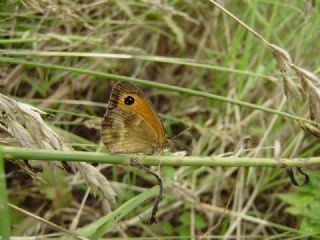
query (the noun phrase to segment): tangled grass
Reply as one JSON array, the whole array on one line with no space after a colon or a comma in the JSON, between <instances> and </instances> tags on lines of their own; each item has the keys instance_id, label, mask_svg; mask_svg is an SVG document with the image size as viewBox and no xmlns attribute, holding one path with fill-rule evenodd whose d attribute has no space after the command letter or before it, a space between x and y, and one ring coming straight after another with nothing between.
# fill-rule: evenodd
<instances>
[{"instance_id":1,"label":"tangled grass","mask_svg":"<svg viewBox=\"0 0 320 240\"><path fill-rule=\"evenodd\" d=\"M168 135L174 139L176 150L187 150L190 155L200 156L279 157L289 158L317 156L319 131L319 60L315 55L319 50L319 4L315 1L222 1L201 1L94 1L41 1L25 0L0 3L1 25L0 51L2 90L0 105L2 111L1 126L1 145L15 145L32 148L55 149L66 151L78 150L104 152L100 139L100 122L106 107L107 96L111 87L110 80L134 80L152 88L145 89L161 114ZM6 177L9 202L65 229L78 238L97 238L101 237L159 239L268 238L319 238L319 203L317 166L308 169L311 179L310 186L298 188L292 186L282 169L261 168L183 167L158 166L155 170L160 172L165 183L165 194L160 204L159 223L151 226L142 223L150 215L152 199L158 188L150 188L156 181L142 171L125 166L100 165L95 167L84 163L69 163L74 171L70 172L62 171L58 164L46 164L33 160L30 166L20 161L6 161ZM62 231L27 215L11 211L11 236L61 237ZM159 83L215 94L215 98L181 95L178 88L159 88ZM116 204L110 214L110 203L115 202L117 192ZM58 65L62 68L49 68L45 65ZM89 186L98 194L92 196Z\"/></svg>"}]
</instances>

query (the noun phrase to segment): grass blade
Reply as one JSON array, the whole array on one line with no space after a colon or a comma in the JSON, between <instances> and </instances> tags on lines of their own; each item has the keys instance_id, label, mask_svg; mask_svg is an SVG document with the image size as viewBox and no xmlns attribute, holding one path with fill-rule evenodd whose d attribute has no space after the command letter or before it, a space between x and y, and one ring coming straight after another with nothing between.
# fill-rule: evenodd
<instances>
[{"instance_id":1,"label":"grass blade","mask_svg":"<svg viewBox=\"0 0 320 240\"><path fill-rule=\"evenodd\" d=\"M98 239L100 238L106 233L118 222L133 211L134 209L140 205L146 200L158 194L159 188L160 187L156 186L146 191L131 199L123 204L118 208L112 212L93 223L85 227L78 231L77 232L83 236L87 237L91 239Z\"/></svg>"},{"instance_id":2,"label":"grass blade","mask_svg":"<svg viewBox=\"0 0 320 240\"><path fill-rule=\"evenodd\" d=\"M4 167L4 161L3 154L0 153L0 234L1 238L5 240L10 238L10 214L8 206L8 201L6 185L6 179Z\"/></svg>"}]
</instances>

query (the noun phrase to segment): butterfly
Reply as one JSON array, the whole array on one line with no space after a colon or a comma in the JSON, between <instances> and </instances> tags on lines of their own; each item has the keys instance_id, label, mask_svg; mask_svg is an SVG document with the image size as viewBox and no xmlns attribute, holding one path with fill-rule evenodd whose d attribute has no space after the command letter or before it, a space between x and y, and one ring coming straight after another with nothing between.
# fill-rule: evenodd
<instances>
[{"instance_id":1,"label":"butterfly","mask_svg":"<svg viewBox=\"0 0 320 240\"><path fill-rule=\"evenodd\" d=\"M102 139L109 152L116 153L142 153L147 154L160 153L168 146L168 142L163 125L154 106L145 94L137 87L131 83L123 82L118 82L115 85L110 96L108 107L102 122Z\"/></svg>"}]
</instances>

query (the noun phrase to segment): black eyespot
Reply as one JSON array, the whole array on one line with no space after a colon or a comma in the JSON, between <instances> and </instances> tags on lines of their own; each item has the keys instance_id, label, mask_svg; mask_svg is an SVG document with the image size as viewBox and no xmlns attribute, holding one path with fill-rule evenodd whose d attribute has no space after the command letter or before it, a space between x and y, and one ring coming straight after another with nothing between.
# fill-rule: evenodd
<instances>
[{"instance_id":1,"label":"black eyespot","mask_svg":"<svg viewBox=\"0 0 320 240\"><path fill-rule=\"evenodd\" d=\"M124 103L127 105L132 105L135 101L135 100L132 96L128 96L124 99Z\"/></svg>"}]
</instances>

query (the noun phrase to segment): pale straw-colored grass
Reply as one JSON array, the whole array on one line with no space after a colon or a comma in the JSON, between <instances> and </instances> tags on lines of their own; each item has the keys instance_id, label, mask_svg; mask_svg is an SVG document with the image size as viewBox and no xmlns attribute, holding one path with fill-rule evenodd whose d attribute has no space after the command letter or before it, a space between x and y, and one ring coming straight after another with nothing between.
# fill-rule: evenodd
<instances>
[{"instance_id":1,"label":"pale straw-colored grass","mask_svg":"<svg viewBox=\"0 0 320 240\"><path fill-rule=\"evenodd\" d=\"M288 51L270 42L257 32L230 12L217 2L213 0L208 0L217 7L224 13L233 19L253 35L270 51L277 62L283 79L283 89L289 105L289 110L297 116L297 111L301 111L301 104L296 104L299 102L301 103L303 98L306 98L308 102L308 111L311 120L318 121L320 118L320 92L319 88L320 84L320 79L313 73L305 69L294 64ZM299 122L300 126L311 133L316 137L320 137L320 130L319 125ZM292 77L296 77L300 78L300 84L294 81Z\"/></svg>"},{"instance_id":2,"label":"pale straw-colored grass","mask_svg":"<svg viewBox=\"0 0 320 240\"><path fill-rule=\"evenodd\" d=\"M40 114L46 114L45 112L37 108L27 104L17 102L17 101L2 94L0 94L0 108L2 112L2 116L5 120L6 125L2 125L2 128L12 135L21 147L30 148L50 149L66 151L73 151L72 146L67 141L48 126L42 118ZM78 163L76 162L68 162L68 163L74 171L79 173L91 188L94 194L99 189L110 203L114 204L116 195L109 182L95 167L83 162ZM51 167L56 167L58 164L51 164Z\"/></svg>"}]
</instances>

